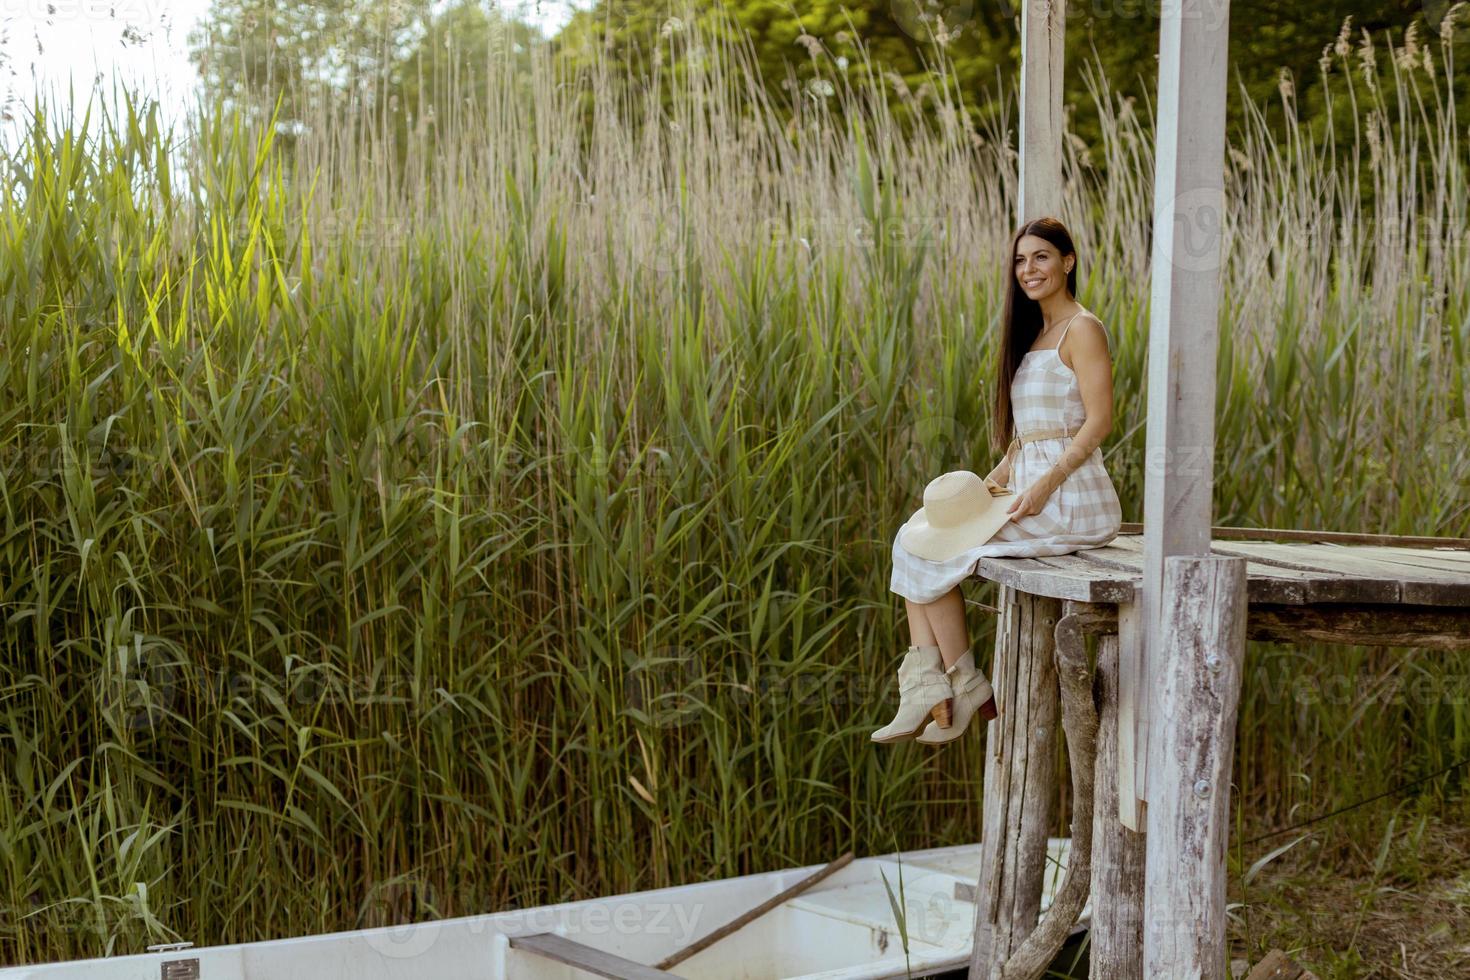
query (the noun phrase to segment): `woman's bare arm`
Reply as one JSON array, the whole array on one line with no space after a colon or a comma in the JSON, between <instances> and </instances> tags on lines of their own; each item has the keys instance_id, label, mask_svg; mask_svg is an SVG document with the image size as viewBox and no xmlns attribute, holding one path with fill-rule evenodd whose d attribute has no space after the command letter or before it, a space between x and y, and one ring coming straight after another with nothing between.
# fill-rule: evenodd
<instances>
[{"instance_id":1,"label":"woman's bare arm","mask_svg":"<svg viewBox=\"0 0 1470 980\"><path fill-rule=\"evenodd\" d=\"M1064 338L1064 348L1057 352L1077 377L1086 415L1084 423L1063 452L1061 459L1042 476L1048 490L1054 490L1062 484L1070 473L1083 464L1111 431L1113 418L1112 366L1105 333L1100 323L1090 315L1080 316Z\"/></svg>"},{"instance_id":2,"label":"woman's bare arm","mask_svg":"<svg viewBox=\"0 0 1470 980\"><path fill-rule=\"evenodd\" d=\"M993 481L1002 486L1009 485L1011 474L1011 462L1013 451L1009 446L1001 461L987 474L986 479Z\"/></svg>"}]
</instances>

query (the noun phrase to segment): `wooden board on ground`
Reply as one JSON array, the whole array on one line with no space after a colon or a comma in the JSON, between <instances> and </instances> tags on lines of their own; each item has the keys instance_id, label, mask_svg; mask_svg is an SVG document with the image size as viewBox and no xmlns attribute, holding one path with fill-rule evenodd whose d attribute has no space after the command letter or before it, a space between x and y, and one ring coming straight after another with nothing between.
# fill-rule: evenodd
<instances>
[{"instance_id":1,"label":"wooden board on ground","mask_svg":"<svg viewBox=\"0 0 1470 980\"><path fill-rule=\"evenodd\" d=\"M1317 980L1316 974L1298 965L1278 949L1273 949L1247 975L1246 980Z\"/></svg>"}]
</instances>

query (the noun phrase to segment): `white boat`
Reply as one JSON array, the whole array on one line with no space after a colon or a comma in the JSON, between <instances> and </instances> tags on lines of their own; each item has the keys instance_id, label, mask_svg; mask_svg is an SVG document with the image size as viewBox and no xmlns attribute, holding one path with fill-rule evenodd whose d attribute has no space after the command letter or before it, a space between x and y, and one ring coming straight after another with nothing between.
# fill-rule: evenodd
<instances>
[{"instance_id":1,"label":"white boat","mask_svg":"<svg viewBox=\"0 0 1470 980\"><path fill-rule=\"evenodd\" d=\"M663 971L652 966L707 937L828 866L816 865L547 906L354 931L0 969L0 980L451 980L569 980L591 976L725 980L788 978L848 980L926 976L967 967L973 938L974 890L980 871L980 846L976 844L857 858ZM1065 872L1070 840L1052 837L1041 909L1048 908ZM901 867L908 955L883 878L898 893ZM1089 902L1072 934L1084 933L1091 911Z\"/></svg>"}]
</instances>

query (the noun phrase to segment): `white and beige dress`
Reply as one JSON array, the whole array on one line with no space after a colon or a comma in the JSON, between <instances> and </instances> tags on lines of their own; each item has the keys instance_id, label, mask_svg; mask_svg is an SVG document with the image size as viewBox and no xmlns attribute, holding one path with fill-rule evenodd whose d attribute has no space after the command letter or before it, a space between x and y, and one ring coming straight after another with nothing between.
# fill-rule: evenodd
<instances>
[{"instance_id":1,"label":"white and beige dress","mask_svg":"<svg viewBox=\"0 0 1470 980\"><path fill-rule=\"evenodd\" d=\"M990 540L942 562L913 556L897 540L907 522L893 536L890 590L918 603L933 602L972 574L980 557L1029 557L1058 555L1106 545L1117 535L1121 522L1120 502L1098 448L1046 499L1041 512L1008 520ZM1070 326L1068 322L1055 346L1025 353L1010 388L1016 433L1053 429L1075 430L1087 418L1077 379L1057 351ZM1008 488L1022 492L1059 462L1072 436L1025 441L1015 449Z\"/></svg>"}]
</instances>

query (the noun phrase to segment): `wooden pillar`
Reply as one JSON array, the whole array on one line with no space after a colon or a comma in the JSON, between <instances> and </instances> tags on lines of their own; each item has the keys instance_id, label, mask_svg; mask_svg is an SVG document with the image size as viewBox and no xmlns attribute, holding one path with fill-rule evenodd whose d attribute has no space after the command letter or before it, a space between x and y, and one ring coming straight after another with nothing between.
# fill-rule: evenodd
<instances>
[{"instance_id":1,"label":"wooden pillar","mask_svg":"<svg viewBox=\"0 0 1470 980\"><path fill-rule=\"evenodd\" d=\"M1161 655L1147 819L1144 937L1144 975L1152 980L1230 980L1226 942L1226 849L1228 838L1230 777L1244 657L1247 596L1245 558L1216 556L1174 556L1167 559L1161 607L1164 642Z\"/></svg>"},{"instance_id":2,"label":"wooden pillar","mask_svg":"<svg viewBox=\"0 0 1470 980\"><path fill-rule=\"evenodd\" d=\"M1116 807L1118 818L1124 827L1141 834L1147 829L1142 800L1142 777L1145 770L1140 728L1143 723L1142 715L1147 704L1149 687L1143 669L1145 650L1142 606L1140 602L1128 602L1117 605L1117 683L1115 693L1117 706L1116 783Z\"/></svg>"},{"instance_id":3,"label":"wooden pillar","mask_svg":"<svg viewBox=\"0 0 1470 980\"><path fill-rule=\"evenodd\" d=\"M1022 53L1019 120L1019 190L1017 204L1018 224L1044 216L1060 217L1062 202L1064 29L1065 25L1065 0L1023 0L1021 34Z\"/></svg>"},{"instance_id":4,"label":"wooden pillar","mask_svg":"<svg viewBox=\"0 0 1470 980\"><path fill-rule=\"evenodd\" d=\"M1004 586L999 590L1000 618L992 673L999 715L988 726L985 764L981 875L976 890L977 908L970 972L971 978L997 978L1001 967L1037 924L1046 866L1048 831L1056 810L1055 737L1059 715L1059 689L1054 658L1056 625L1061 613L1061 600L1032 595Z\"/></svg>"},{"instance_id":5,"label":"wooden pillar","mask_svg":"<svg viewBox=\"0 0 1470 980\"><path fill-rule=\"evenodd\" d=\"M1164 0L1161 10L1147 397L1147 419L1144 475L1142 583L1145 637L1142 676L1153 680L1164 668L1156 653L1161 645L1159 597L1167 555L1204 555L1210 552L1220 276L1225 221L1223 187L1226 68L1229 0ZM1138 705L1138 798L1150 802L1152 781L1145 764L1152 756L1154 700L1144 697Z\"/></svg>"},{"instance_id":6,"label":"wooden pillar","mask_svg":"<svg viewBox=\"0 0 1470 980\"><path fill-rule=\"evenodd\" d=\"M1145 835L1124 826L1119 814L1119 635L1099 635L1094 680L1094 697L1099 717L1095 771L1090 933L1090 974L1110 980L1142 980L1142 967Z\"/></svg>"},{"instance_id":7,"label":"wooden pillar","mask_svg":"<svg viewBox=\"0 0 1470 980\"><path fill-rule=\"evenodd\" d=\"M1003 980L1038 980L1048 972L1087 903L1091 876L1098 718L1094 697L1093 671L1088 662L1085 634L1116 621L1114 615L1102 614L1088 603L1064 602L1061 617L1055 628L1055 665L1059 685L1062 728L1065 732L1073 792L1070 832L1071 839L1065 876L1054 892L1049 909L1005 963L998 975Z\"/></svg>"}]
</instances>

